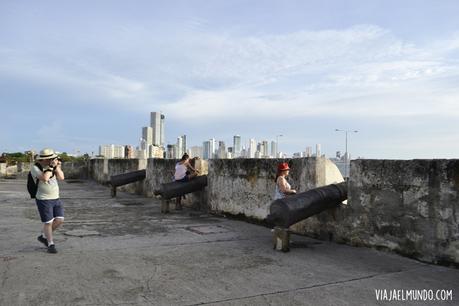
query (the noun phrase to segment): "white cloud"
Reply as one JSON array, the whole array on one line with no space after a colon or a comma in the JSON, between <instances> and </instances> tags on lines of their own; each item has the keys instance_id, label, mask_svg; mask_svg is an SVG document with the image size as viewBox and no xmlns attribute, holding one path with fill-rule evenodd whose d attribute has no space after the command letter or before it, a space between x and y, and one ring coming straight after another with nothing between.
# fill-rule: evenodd
<instances>
[{"instance_id":1,"label":"white cloud","mask_svg":"<svg viewBox=\"0 0 459 306\"><path fill-rule=\"evenodd\" d=\"M459 92L450 80L459 77L459 64L453 56L459 45L457 35L442 42L433 42L429 45L417 46L396 37L387 30L373 25L361 25L342 30L303 31L282 35L269 35L254 37L217 36L204 31L205 20L195 19L188 25L202 29L193 36L151 37L147 28L125 27L118 36L100 38L96 35L98 49L87 52L88 46L95 41L83 41L75 50L64 47L53 51L52 57L43 55L44 50L30 51L16 51L11 48L0 50L3 60L0 64L0 73L25 78L53 86L63 86L92 99L81 99L116 105L127 110L149 111L154 101L156 107L186 119L226 118L230 116L269 117L281 113L287 116L303 116L337 114L341 116L379 116L425 114L430 112L459 115L455 102ZM178 109L196 110L182 112Z\"/></svg>"}]
</instances>

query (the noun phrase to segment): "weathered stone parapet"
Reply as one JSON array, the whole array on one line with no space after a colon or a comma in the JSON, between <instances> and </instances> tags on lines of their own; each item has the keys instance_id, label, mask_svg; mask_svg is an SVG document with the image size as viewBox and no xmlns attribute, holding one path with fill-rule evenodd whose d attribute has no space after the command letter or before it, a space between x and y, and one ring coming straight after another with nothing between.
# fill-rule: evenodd
<instances>
[{"instance_id":1,"label":"weathered stone parapet","mask_svg":"<svg viewBox=\"0 0 459 306\"><path fill-rule=\"evenodd\" d=\"M89 169L90 177L96 181L102 184L108 184L112 175L121 174L138 170L145 169L145 163L143 160L135 159L91 159L90 162ZM118 187L118 191L124 191L133 193L142 194L144 189L144 182L137 182Z\"/></svg>"},{"instance_id":2,"label":"weathered stone parapet","mask_svg":"<svg viewBox=\"0 0 459 306\"><path fill-rule=\"evenodd\" d=\"M89 177L89 161L77 161L73 162L63 162L62 166L65 176L66 179L88 179Z\"/></svg>"},{"instance_id":3,"label":"weathered stone parapet","mask_svg":"<svg viewBox=\"0 0 459 306\"><path fill-rule=\"evenodd\" d=\"M314 158L292 159L287 160L273 159L219 159L211 160L209 164L209 186L208 188L209 206L212 211L232 214L237 215L241 214L247 217L261 220L265 219L269 211L269 207L274 198L275 184L275 178L277 166L280 162L288 162L291 169L289 177L293 188L301 192L327 184L344 181L335 165L325 158Z\"/></svg>"},{"instance_id":4,"label":"weathered stone parapet","mask_svg":"<svg viewBox=\"0 0 459 306\"><path fill-rule=\"evenodd\" d=\"M385 248L428 262L441 263L459 263L459 160L357 160L352 162L349 190L351 205L347 214L343 215L343 219L337 221L346 227L348 232L339 231L339 235L353 244Z\"/></svg>"},{"instance_id":5,"label":"weathered stone parapet","mask_svg":"<svg viewBox=\"0 0 459 306\"><path fill-rule=\"evenodd\" d=\"M348 192L348 206L344 205L337 209L320 213L292 226L292 231L314 237L353 245L388 249L426 262L459 264L459 160L356 160L351 162ZM214 212L238 215L261 220L266 217L273 198L275 186L274 181L277 164L282 161L289 161L291 169L290 176L293 187L300 192L342 181L337 169L330 161L324 158L305 158L288 160L266 159L220 159L210 160L208 166L208 186L204 191L206 200L200 207ZM173 178L176 160L149 159L145 165L135 160L91 160L90 171L91 177L100 182L106 182L110 175L134 171L146 165L147 176L144 182L139 182L136 189L130 190L152 197L153 191L159 188L161 184L171 182ZM199 198L192 194L184 203L195 201Z\"/></svg>"}]
</instances>

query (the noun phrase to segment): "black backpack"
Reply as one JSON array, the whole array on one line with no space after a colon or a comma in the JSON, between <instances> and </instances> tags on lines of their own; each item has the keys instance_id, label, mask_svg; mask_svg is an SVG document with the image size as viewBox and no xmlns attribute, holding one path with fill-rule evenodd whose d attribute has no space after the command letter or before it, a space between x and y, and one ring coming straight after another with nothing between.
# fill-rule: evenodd
<instances>
[{"instance_id":1,"label":"black backpack","mask_svg":"<svg viewBox=\"0 0 459 306\"><path fill-rule=\"evenodd\" d=\"M35 181L30 171L29 170L27 181L27 189L32 199L36 197L37 192L38 188L39 179L38 179ZM43 167L38 163L36 163L35 166L36 166L42 171L43 171Z\"/></svg>"}]
</instances>

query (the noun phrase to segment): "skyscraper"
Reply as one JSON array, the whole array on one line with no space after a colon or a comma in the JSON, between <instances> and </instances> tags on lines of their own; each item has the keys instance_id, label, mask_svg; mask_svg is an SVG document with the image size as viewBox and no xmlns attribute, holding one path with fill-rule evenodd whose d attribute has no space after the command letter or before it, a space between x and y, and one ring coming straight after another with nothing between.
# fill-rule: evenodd
<instances>
[{"instance_id":1,"label":"skyscraper","mask_svg":"<svg viewBox=\"0 0 459 306\"><path fill-rule=\"evenodd\" d=\"M210 157L208 158L215 158L216 150L216 140L213 138L212 138L209 140L210 144Z\"/></svg>"},{"instance_id":2,"label":"skyscraper","mask_svg":"<svg viewBox=\"0 0 459 306\"><path fill-rule=\"evenodd\" d=\"M151 145L153 144L153 129L150 127L142 127L142 140L144 141L141 141L141 149L145 150L147 148Z\"/></svg>"},{"instance_id":3,"label":"skyscraper","mask_svg":"<svg viewBox=\"0 0 459 306\"><path fill-rule=\"evenodd\" d=\"M224 141L219 141L219 146L217 152L217 157L221 159L223 159L227 158L227 154L226 147Z\"/></svg>"},{"instance_id":4,"label":"skyscraper","mask_svg":"<svg viewBox=\"0 0 459 306\"><path fill-rule=\"evenodd\" d=\"M276 158L277 158L277 143L275 141L271 141L271 157Z\"/></svg>"},{"instance_id":5,"label":"skyscraper","mask_svg":"<svg viewBox=\"0 0 459 306\"><path fill-rule=\"evenodd\" d=\"M257 147L256 140L254 139L250 139L249 142L249 146L248 150L249 156L247 157L251 158L255 158L255 152L257 151Z\"/></svg>"},{"instance_id":6,"label":"skyscraper","mask_svg":"<svg viewBox=\"0 0 459 306\"><path fill-rule=\"evenodd\" d=\"M316 144L316 157L320 157L321 155L321 144Z\"/></svg>"},{"instance_id":7,"label":"skyscraper","mask_svg":"<svg viewBox=\"0 0 459 306\"><path fill-rule=\"evenodd\" d=\"M187 150L186 139L186 135L183 135L177 138L177 157L175 158L181 158L186 151Z\"/></svg>"},{"instance_id":8,"label":"skyscraper","mask_svg":"<svg viewBox=\"0 0 459 306\"><path fill-rule=\"evenodd\" d=\"M160 139L160 146L163 147L165 146L165 117L162 113L161 116L160 130L161 128Z\"/></svg>"},{"instance_id":9,"label":"skyscraper","mask_svg":"<svg viewBox=\"0 0 459 306\"><path fill-rule=\"evenodd\" d=\"M210 159L212 155L211 156L210 145L210 141L204 141L203 144L203 154L202 158L205 159Z\"/></svg>"},{"instance_id":10,"label":"skyscraper","mask_svg":"<svg viewBox=\"0 0 459 306\"><path fill-rule=\"evenodd\" d=\"M241 136L237 135L236 134L233 138L233 152L232 152L234 157L239 157L241 154Z\"/></svg>"},{"instance_id":11,"label":"skyscraper","mask_svg":"<svg viewBox=\"0 0 459 306\"><path fill-rule=\"evenodd\" d=\"M165 135L164 129L164 125L165 117L159 112L151 112L151 116L150 125L153 130L153 145L160 146L164 146L165 139L164 138L164 133Z\"/></svg>"},{"instance_id":12,"label":"skyscraper","mask_svg":"<svg viewBox=\"0 0 459 306\"><path fill-rule=\"evenodd\" d=\"M268 157L269 155L268 141L264 140L262 142L262 150L260 150L261 152L261 156L264 158Z\"/></svg>"}]
</instances>

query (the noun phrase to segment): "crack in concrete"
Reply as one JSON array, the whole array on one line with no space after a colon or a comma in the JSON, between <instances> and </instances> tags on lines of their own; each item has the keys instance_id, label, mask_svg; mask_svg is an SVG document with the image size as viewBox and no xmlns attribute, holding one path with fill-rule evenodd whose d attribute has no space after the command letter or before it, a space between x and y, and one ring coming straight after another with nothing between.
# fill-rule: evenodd
<instances>
[{"instance_id":1,"label":"crack in concrete","mask_svg":"<svg viewBox=\"0 0 459 306\"><path fill-rule=\"evenodd\" d=\"M380 276L402 273L408 272L420 269L424 267L424 264L423 267L419 267L417 268L400 271L373 274L361 277L332 282L296 288L276 291L275 292L263 293L254 295L250 295L241 297L231 298L198 303L185 305L185 306L208 305L218 303L235 301L239 301L252 298L261 297L292 292L312 289L330 286L331 285L345 284L346 283L368 279L374 278Z\"/></svg>"}]
</instances>

